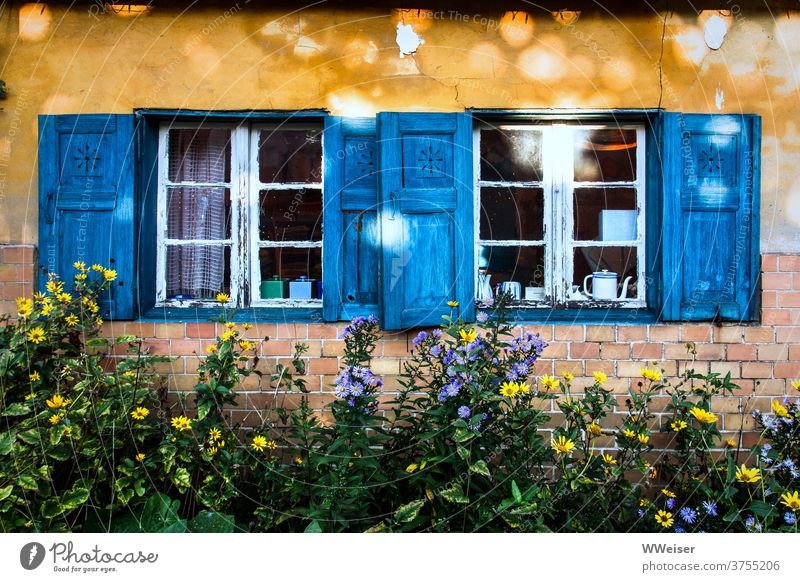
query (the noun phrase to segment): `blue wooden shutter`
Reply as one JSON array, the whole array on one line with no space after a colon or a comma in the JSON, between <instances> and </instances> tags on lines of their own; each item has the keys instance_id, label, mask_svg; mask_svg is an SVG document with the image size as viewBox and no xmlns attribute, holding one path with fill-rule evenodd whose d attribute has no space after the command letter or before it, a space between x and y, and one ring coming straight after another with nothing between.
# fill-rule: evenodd
<instances>
[{"instance_id":1,"label":"blue wooden shutter","mask_svg":"<svg viewBox=\"0 0 800 582\"><path fill-rule=\"evenodd\" d=\"M329 321L352 318L357 315L379 315L379 257L380 241L377 217L377 156L375 140L375 118L347 118L327 117L324 135L325 187L323 254L323 318Z\"/></svg>"},{"instance_id":2,"label":"blue wooden shutter","mask_svg":"<svg viewBox=\"0 0 800 582\"><path fill-rule=\"evenodd\" d=\"M760 118L752 115L722 115L665 113L663 120L663 255L663 302L662 318L666 320L696 320L721 319L737 321L753 320L757 313L759 262Z\"/></svg>"},{"instance_id":3,"label":"blue wooden shutter","mask_svg":"<svg viewBox=\"0 0 800 582\"><path fill-rule=\"evenodd\" d=\"M43 288L49 272L55 272L69 282L74 274L73 261L83 261L89 265L97 263L117 271L117 278L101 304L101 315L108 319L131 319L134 315L133 289L134 281L134 230L133 115L86 114L82 115L45 115L39 117L39 287Z\"/></svg>"},{"instance_id":4,"label":"blue wooden shutter","mask_svg":"<svg viewBox=\"0 0 800 582\"><path fill-rule=\"evenodd\" d=\"M474 244L471 118L470 114L382 113L378 115L380 163L380 217L382 244L382 289L385 329L438 325L443 315L449 313L448 301L457 300L460 305L456 311L468 321L474 317Z\"/></svg>"}]
</instances>

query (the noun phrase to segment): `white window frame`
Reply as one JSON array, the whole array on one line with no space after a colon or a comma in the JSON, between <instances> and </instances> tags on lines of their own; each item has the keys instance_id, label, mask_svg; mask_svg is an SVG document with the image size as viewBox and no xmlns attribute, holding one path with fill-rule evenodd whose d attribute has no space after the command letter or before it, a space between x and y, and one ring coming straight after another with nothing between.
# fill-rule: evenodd
<instances>
[{"instance_id":1,"label":"white window frame","mask_svg":"<svg viewBox=\"0 0 800 582\"><path fill-rule=\"evenodd\" d=\"M545 299L540 301L522 300L514 302L520 308L578 308L601 307L646 308L646 234L645 230L646 168L646 128L640 123L593 122L589 123L569 122L535 123L521 121L478 122L473 129L474 178L475 288L477 288L480 247L520 247L545 245ZM637 247L637 297L622 300L598 301L587 298L576 300L569 297L574 271L574 249L580 247ZM517 187L542 188L544 198L543 241L509 240L480 240L481 203L481 187ZM574 241L574 189L591 187L632 189L636 190L637 224L637 238L633 241ZM634 129L637 135L636 174L634 181L612 182L580 182L574 180L574 131L588 129ZM539 130L543 135L542 154L542 180L537 182L498 181L482 180L480 174L480 134L483 129Z\"/></svg>"},{"instance_id":2,"label":"white window frame","mask_svg":"<svg viewBox=\"0 0 800 582\"><path fill-rule=\"evenodd\" d=\"M259 241L259 190L264 189L284 189L319 188L324 193L322 180L324 160L321 161L319 183L278 183L268 184L260 182L258 166L258 140L261 129L319 129L321 137L324 141L323 124L288 124L277 121L272 123L180 122L162 124L159 128L157 172L156 307L217 307L221 304L213 300L186 300L166 299L166 262L168 245L207 244L209 241L169 239L167 235L167 192L169 187L184 186L194 187L201 186L229 188L231 200L231 237L222 241L210 241L214 244L222 244L230 248L230 299L224 307L322 307L322 299L300 300L284 299L260 300L260 278L259 249L265 247L322 248L322 241ZM211 183L189 182L170 182L168 173L169 163L168 138L170 129L212 129L231 130L231 171L230 182Z\"/></svg>"}]
</instances>

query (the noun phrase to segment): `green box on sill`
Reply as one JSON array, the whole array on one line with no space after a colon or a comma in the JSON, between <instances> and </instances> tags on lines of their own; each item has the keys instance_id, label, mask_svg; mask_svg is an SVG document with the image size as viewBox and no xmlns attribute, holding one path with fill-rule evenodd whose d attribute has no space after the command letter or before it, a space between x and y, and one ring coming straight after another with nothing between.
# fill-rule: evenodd
<instances>
[{"instance_id":1,"label":"green box on sill","mask_svg":"<svg viewBox=\"0 0 800 582\"><path fill-rule=\"evenodd\" d=\"M280 278L275 274L271 279L261 282L260 287L260 293L261 299L279 299L288 297L288 292L289 280Z\"/></svg>"}]
</instances>

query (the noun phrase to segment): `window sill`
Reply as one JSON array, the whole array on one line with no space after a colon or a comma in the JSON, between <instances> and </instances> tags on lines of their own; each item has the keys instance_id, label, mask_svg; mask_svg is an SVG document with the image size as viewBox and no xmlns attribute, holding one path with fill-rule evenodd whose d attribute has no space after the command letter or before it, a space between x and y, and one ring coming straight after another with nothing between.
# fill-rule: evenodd
<instances>
[{"instance_id":1,"label":"window sill","mask_svg":"<svg viewBox=\"0 0 800 582\"><path fill-rule=\"evenodd\" d=\"M596 304L592 306L572 307L564 309L546 308L530 308L511 306L510 320L515 323L528 324L538 323L543 324L555 323L572 324L637 324L658 323L659 320L655 312L645 307L634 308L615 305L602 307Z\"/></svg>"},{"instance_id":2,"label":"window sill","mask_svg":"<svg viewBox=\"0 0 800 582\"><path fill-rule=\"evenodd\" d=\"M252 307L246 308L198 307L177 307L166 306L162 307L154 307L141 314L139 321L146 321L205 322L221 318L224 312L228 320L238 322L267 323L317 323L323 321L322 307Z\"/></svg>"}]
</instances>

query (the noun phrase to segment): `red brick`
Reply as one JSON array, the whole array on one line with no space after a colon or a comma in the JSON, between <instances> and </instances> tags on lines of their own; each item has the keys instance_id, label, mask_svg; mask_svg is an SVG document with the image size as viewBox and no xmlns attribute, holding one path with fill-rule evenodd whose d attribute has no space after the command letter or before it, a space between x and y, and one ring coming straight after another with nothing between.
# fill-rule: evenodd
<instances>
[{"instance_id":1,"label":"red brick","mask_svg":"<svg viewBox=\"0 0 800 582\"><path fill-rule=\"evenodd\" d=\"M727 360L755 360L757 356L757 350L756 346L744 344L737 345L729 345L727 349Z\"/></svg>"},{"instance_id":2,"label":"red brick","mask_svg":"<svg viewBox=\"0 0 800 582\"><path fill-rule=\"evenodd\" d=\"M344 356L344 340L325 340L322 344L322 356Z\"/></svg>"},{"instance_id":3,"label":"red brick","mask_svg":"<svg viewBox=\"0 0 800 582\"><path fill-rule=\"evenodd\" d=\"M308 324L308 338L325 339L336 339L338 336L338 329L335 325L315 324Z\"/></svg>"},{"instance_id":4,"label":"red brick","mask_svg":"<svg viewBox=\"0 0 800 582\"><path fill-rule=\"evenodd\" d=\"M565 342L559 342L550 342L548 346L543 350L542 357L549 359L568 358L568 349L569 343Z\"/></svg>"},{"instance_id":5,"label":"red brick","mask_svg":"<svg viewBox=\"0 0 800 582\"><path fill-rule=\"evenodd\" d=\"M9 264L29 264L33 263L33 247L4 247L2 250L2 263Z\"/></svg>"},{"instance_id":6,"label":"red brick","mask_svg":"<svg viewBox=\"0 0 800 582\"><path fill-rule=\"evenodd\" d=\"M712 329L710 325L687 325L685 324L681 326L681 340L685 342L710 342L712 338Z\"/></svg>"},{"instance_id":7,"label":"red brick","mask_svg":"<svg viewBox=\"0 0 800 582\"><path fill-rule=\"evenodd\" d=\"M788 359L792 361L800 361L800 345L789 345L788 348Z\"/></svg>"},{"instance_id":8,"label":"red brick","mask_svg":"<svg viewBox=\"0 0 800 582\"><path fill-rule=\"evenodd\" d=\"M288 356L292 355L293 349L292 342L285 340L270 340L261 344L261 354L267 356Z\"/></svg>"},{"instance_id":9,"label":"red brick","mask_svg":"<svg viewBox=\"0 0 800 582\"><path fill-rule=\"evenodd\" d=\"M611 342L615 341L615 328L611 325L590 325L586 327L585 334L585 338L587 342Z\"/></svg>"},{"instance_id":10,"label":"red brick","mask_svg":"<svg viewBox=\"0 0 800 582\"><path fill-rule=\"evenodd\" d=\"M761 270L765 273L776 272L778 271L778 255L762 255L762 266Z\"/></svg>"},{"instance_id":11,"label":"red brick","mask_svg":"<svg viewBox=\"0 0 800 582\"><path fill-rule=\"evenodd\" d=\"M309 360L308 373L311 374L336 374L339 369L339 364L337 358L313 358Z\"/></svg>"},{"instance_id":12,"label":"red brick","mask_svg":"<svg viewBox=\"0 0 800 582\"><path fill-rule=\"evenodd\" d=\"M577 324L575 325L556 325L554 331L554 338L557 340L583 341L585 336L585 329L583 325Z\"/></svg>"},{"instance_id":13,"label":"red brick","mask_svg":"<svg viewBox=\"0 0 800 582\"><path fill-rule=\"evenodd\" d=\"M715 341L719 343L738 343L744 341L744 330L739 326L723 326L715 329Z\"/></svg>"},{"instance_id":14,"label":"red brick","mask_svg":"<svg viewBox=\"0 0 800 582\"><path fill-rule=\"evenodd\" d=\"M306 339L308 336L308 324L295 324L277 324L276 328L275 337L279 338L298 339Z\"/></svg>"},{"instance_id":15,"label":"red brick","mask_svg":"<svg viewBox=\"0 0 800 582\"><path fill-rule=\"evenodd\" d=\"M789 311L780 309L764 309L762 312L762 323L769 325L792 325L793 323Z\"/></svg>"},{"instance_id":16,"label":"red brick","mask_svg":"<svg viewBox=\"0 0 800 582\"><path fill-rule=\"evenodd\" d=\"M163 323L155 325L155 337L161 339L183 339L185 336L185 328L183 323Z\"/></svg>"},{"instance_id":17,"label":"red brick","mask_svg":"<svg viewBox=\"0 0 800 582\"><path fill-rule=\"evenodd\" d=\"M155 324L148 322L126 322L124 325L125 334L134 335L141 338L152 338L155 334Z\"/></svg>"},{"instance_id":18,"label":"red brick","mask_svg":"<svg viewBox=\"0 0 800 582\"><path fill-rule=\"evenodd\" d=\"M800 255L780 255L779 258L779 271L784 272L800 272Z\"/></svg>"},{"instance_id":19,"label":"red brick","mask_svg":"<svg viewBox=\"0 0 800 582\"><path fill-rule=\"evenodd\" d=\"M744 341L751 343L772 343L775 339L775 329L771 327L743 327Z\"/></svg>"},{"instance_id":20,"label":"red brick","mask_svg":"<svg viewBox=\"0 0 800 582\"><path fill-rule=\"evenodd\" d=\"M788 273L765 273L762 277L762 288L765 290L791 290L793 287L793 280L794 274Z\"/></svg>"},{"instance_id":21,"label":"red brick","mask_svg":"<svg viewBox=\"0 0 800 582\"><path fill-rule=\"evenodd\" d=\"M553 338L553 325L525 325L523 329L524 333L530 333L539 335L543 340L547 341L551 341Z\"/></svg>"},{"instance_id":22,"label":"red brick","mask_svg":"<svg viewBox=\"0 0 800 582\"><path fill-rule=\"evenodd\" d=\"M619 342L626 341L644 341L648 339L647 326L632 325L619 325L617 332Z\"/></svg>"},{"instance_id":23,"label":"red brick","mask_svg":"<svg viewBox=\"0 0 800 582\"><path fill-rule=\"evenodd\" d=\"M600 357L600 344L592 342L590 343L585 343L575 342L570 344L569 350L570 358L573 359L598 358Z\"/></svg>"},{"instance_id":24,"label":"red brick","mask_svg":"<svg viewBox=\"0 0 800 582\"><path fill-rule=\"evenodd\" d=\"M800 362L776 362L775 365L774 378L789 378L791 379L800 378Z\"/></svg>"},{"instance_id":25,"label":"red brick","mask_svg":"<svg viewBox=\"0 0 800 582\"><path fill-rule=\"evenodd\" d=\"M206 322L207 323L192 322L185 324L185 329L186 337L191 338L214 338L216 333L216 327L214 323Z\"/></svg>"},{"instance_id":26,"label":"red brick","mask_svg":"<svg viewBox=\"0 0 800 582\"><path fill-rule=\"evenodd\" d=\"M777 301L778 307L787 308L796 308L800 307L800 292L782 292L777 294Z\"/></svg>"},{"instance_id":27,"label":"red brick","mask_svg":"<svg viewBox=\"0 0 800 582\"><path fill-rule=\"evenodd\" d=\"M585 360L585 373L587 377L591 377L595 371L603 372L611 379L614 375L614 362L605 361Z\"/></svg>"},{"instance_id":28,"label":"red brick","mask_svg":"<svg viewBox=\"0 0 800 582\"><path fill-rule=\"evenodd\" d=\"M742 378L768 379L772 378L773 368L773 363L762 363L746 362L742 364Z\"/></svg>"},{"instance_id":29,"label":"red brick","mask_svg":"<svg viewBox=\"0 0 800 582\"><path fill-rule=\"evenodd\" d=\"M14 283L0 284L0 299L15 299L22 296L32 296L32 289L30 285Z\"/></svg>"},{"instance_id":30,"label":"red brick","mask_svg":"<svg viewBox=\"0 0 800 582\"><path fill-rule=\"evenodd\" d=\"M776 336L776 341L780 343L791 343L800 342L800 327L782 327L778 328L775 328Z\"/></svg>"},{"instance_id":31,"label":"red brick","mask_svg":"<svg viewBox=\"0 0 800 582\"><path fill-rule=\"evenodd\" d=\"M765 308L774 308L778 307L778 293L774 291L764 291L762 294L762 306Z\"/></svg>"},{"instance_id":32,"label":"red brick","mask_svg":"<svg viewBox=\"0 0 800 582\"><path fill-rule=\"evenodd\" d=\"M629 344L625 343L626 344L600 344L600 352L603 359L619 360L628 359L631 355L631 348Z\"/></svg>"},{"instance_id":33,"label":"red brick","mask_svg":"<svg viewBox=\"0 0 800 582\"><path fill-rule=\"evenodd\" d=\"M771 345L763 345L758 347L758 360L770 361L787 360L789 353L789 349L788 345L782 344L775 344Z\"/></svg>"},{"instance_id":34,"label":"red brick","mask_svg":"<svg viewBox=\"0 0 800 582\"><path fill-rule=\"evenodd\" d=\"M4 282L13 283L22 282L19 278L19 272L18 274L19 267L15 265L8 265L0 264L0 282Z\"/></svg>"},{"instance_id":35,"label":"red brick","mask_svg":"<svg viewBox=\"0 0 800 582\"><path fill-rule=\"evenodd\" d=\"M649 332L649 338L651 342L661 341L672 342L679 341L679 328L675 325L651 325Z\"/></svg>"},{"instance_id":36,"label":"red brick","mask_svg":"<svg viewBox=\"0 0 800 582\"><path fill-rule=\"evenodd\" d=\"M404 341L388 341L383 343L383 355L396 357L399 356L409 356L409 344Z\"/></svg>"},{"instance_id":37,"label":"red brick","mask_svg":"<svg viewBox=\"0 0 800 582\"><path fill-rule=\"evenodd\" d=\"M190 355L195 353L205 355L204 346L213 342L207 342L203 343L199 340L191 340L173 339L169 341L172 355Z\"/></svg>"},{"instance_id":38,"label":"red brick","mask_svg":"<svg viewBox=\"0 0 800 582\"><path fill-rule=\"evenodd\" d=\"M663 356L663 344L659 343L632 343L631 358L639 360L661 360Z\"/></svg>"}]
</instances>

